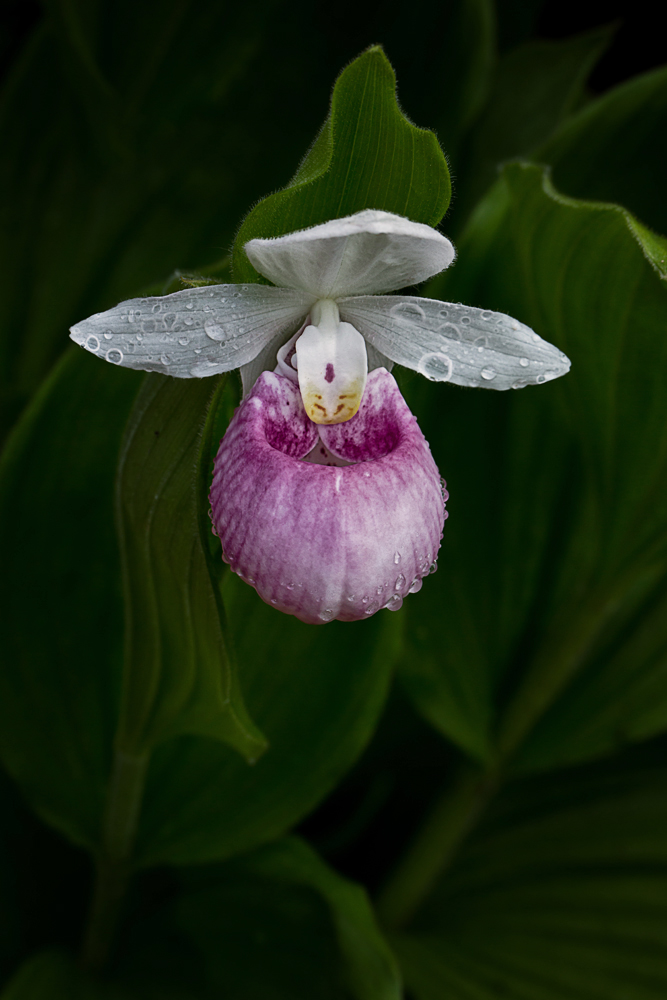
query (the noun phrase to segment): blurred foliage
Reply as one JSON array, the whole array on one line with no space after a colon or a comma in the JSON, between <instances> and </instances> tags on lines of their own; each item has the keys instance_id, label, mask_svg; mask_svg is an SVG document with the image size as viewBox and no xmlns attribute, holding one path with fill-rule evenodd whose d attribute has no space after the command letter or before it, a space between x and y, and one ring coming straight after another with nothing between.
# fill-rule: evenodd
<instances>
[{"instance_id":1,"label":"blurred foliage","mask_svg":"<svg viewBox=\"0 0 667 1000\"><path fill-rule=\"evenodd\" d=\"M0 488L3 628L0 685L0 753L9 774L0 788L0 964L7 1000L166 998L399 998L399 975L364 891L327 864L376 889L387 873L393 891L423 845L414 919L386 932L416 999L662 1000L667 986L664 779L667 718L665 596L665 349L667 229L662 188L667 77L660 68L593 98L586 82L618 25L547 39L534 36L541 5L510 0L455 0L408 12L402 3L277 4L45 0L43 6L9 4L18 29L0 41L1 214L0 401L4 452ZM273 610L223 567L205 515L209 462L238 398L234 379L187 384L110 367L65 344L69 324L143 290L156 295L194 282L229 279L230 253L236 239L235 278L255 279L238 248L250 235L269 235L366 207L381 207L436 224L448 206L450 170L455 191L446 230L459 236L457 265L427 293L509 312L567 351L574 365L567 379L520 393L485 393L429 384L410 373L398 374L452 491L439 572L401 612L350 625L306 626ZM152 749L131 866L143 870L135 881L106 979L92 977L71 959L89 886L88 861L59 835L99 856L108 817L107 785L115 756ZM328 862L286 831L305 819L304 830ZM393 667L400 661L401 685L382 716Z\"/></svg>"}]
</instances>

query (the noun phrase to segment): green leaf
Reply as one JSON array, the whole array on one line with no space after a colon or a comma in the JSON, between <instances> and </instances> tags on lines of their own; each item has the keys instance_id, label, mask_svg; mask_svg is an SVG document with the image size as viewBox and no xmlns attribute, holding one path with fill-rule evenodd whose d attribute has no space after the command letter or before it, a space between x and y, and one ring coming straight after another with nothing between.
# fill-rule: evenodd
<instances>
[{"instance_id":1,"label":"green leaf","mask_svg":"<svg viewBox=\"0 0 667 1000\"><path fill-rule=\"evenodd\" d=\"M1 994L1 1000L140 1000L135 992L127 992L124 988L95 981L87 977L70 957L60 951L48 950L38 954L24 964L18 971Z\"/></svg>"},{"instance_id":2,"label":"green leaf","mask_svg":"<svg viewBox=\"0 0 667 1000\"><path fill-rule=\"evenodd\" d=\"M113 529L113 488L116 460L125 421L142 378L137 373L106 367L75 348L68 352L34 400L7 445L0 470L0 599L7 619L0 637L3 667L0 673L0 752L6 767L41 816L75 841L92 847L96 841L116 721L121 663L122 603L116 538Z\"/></svg>"},{"instance_id":3,"label":"green leaf","mask_svg":"<svg viewBox=\"0 0 667 1000\"><path fill-rule=\"evenodd\" d=\"M147 377L128 421L119 462L117 503L124 577L126 634L123 695L117 742L119 751L138 756L152 750L157 743L187 733L221 739L253 761L265 750L265 741L248 716L239 691L229 645L223 604L208 553L211 528L207 513L207 495L210 478L210 434L203 433L206 414L211 412L211 424L224 397L225 380L179 380L154 375Z\"/></svg>"},{"instance_id":4,"label":"green leaf","mask_svg":"<svg viewBox=\"0 0 667 1000\"><path fill-rule=\"evenodd\" d=\"M400 980L396 963L376 924L365 890L335 873L302 841L292 836L230 863L174 872L167 894L145 911L138 910L129 920L108 979L92 981L64 952L46 951L26 962L2 993L2 1000L202 1000L223 995L228 1000L312 1000L401 1000Z\"/></svg>"},{"instance_id":5,"label":"green leaf","mask_svg":"<svg viewBox=\"0 0 667 1000\"><path fill-rule=\"evenodd\" d=\"M301 1000L353 1000L400 1000L400 982L393 956L378 930L365 891L332 871L302 840L289 837L228 864L182 871L179 895L149 918L128 928L129 948L118 964L120 982L180 986L198 997L223 994L231 1000Z\"/></svg>"},{"instance_id":6,"label":"green leaf","mask_svg":"<svg viewBox=\"0 0 667 1000\"><path fill-rule=\"evenodd\" d=\"M554 182L558 189L571 196L619 203L631 211L645 224L667 235L667 207L664 196L664 164L667 157L667 68L661 68L624 83L597 99L564 124L555 135L536 151L535 157L553 166Z\"/></svg>"},{"instance_id":7,"label":"green leaf","mask_svg":"<svg viewBox=\"0 0 667 1000\"><path fill-rule=\"evenodd\" d=\"M0 507L1 598L8 622L1 636L3 669L0 673L0 751L7 768L39 814L74 841L96 850L120 702L123 619L120 570L112 506L116 455L141 378L73 349L54 373L15 432L3 462ZM233 749L210 738L183 735L162 744L152 758L139 830L139 864L224 858L272 838L291 827L327 793L362 750L374 730L400 646L400 618L387 612L367 622L309 627L264 605L251 588L229 573L224 594L244 697L251 716L270 740L271 750L252 768ZM144 423L145 441L193 447L203 420L178 422L190 392L212 392L215 384L202 381L193 386L157 379L181 406L156 426ZM223 394L206 430L199 467L201 477L233 403ZM140 463L137 436L125 462L133 464L137 490L144 489L154 466ZM167 549L148 554L163 562L159 587L168 586L170 565L184 539L178 537ZM223 568L216 540L205 526L204 533L215 548L214 565ZM178 499L166 483L161 489L164 504ZM177 684L177 710L190 710ZM215 585L202 571L202 577L213 601ZM197 450L190 450L190 471L197 468ZM216 628L216 619L198 619L200 626ZM206 504L198 512L206 519Z\"/></svg>"},{"instance_id":8,"label":"green leaf","mask_svg":"<svg viewBox=\"0 0 667 1000\"><path fill-rule=\"evenodd\" d=\"M389 680L400 649L400 619L388 611L359 623L330 622L326 627L307 625L264 604L250 587L228 572L224 586L224 598L239 663L244 696L250 712L269 741L269 751L251 768L225 746L201 739L181 738L159 747L152 758L137 849L138 864L145 866L167 862L188 863L226 858L282 834L328 793L361 752L372 735L385 700Z\"/></svg>"},{"instance_id":9,"label":"green leaf","mask_svg":"<svg viewBox=\"0 0 667 1000\"><path fill-rule=\"evenodd\" d=\"M661 1000L667 989L667 809L664 791L666 776L664 745L624 760L562 773L545 782L543 778L524 780L502 794L408 930L391 938L415 1000L440 1000L444 996L465 1000L493 1000L501 995L524 1000Z\"/></svg>"},{"instance_id":10,"label":"green leaf","mask_svg":"<svg viewBox=\"0 0 667 1000\"><path fill-rule=\"evenodd\" d=\"M437 574L412 617L403 675L416 704L437 727L476 758L520 768L550 767L607 753L626 741L644 738L667 727L667 642L664 582L667 556L667 342L664 333L667 316L667 244L643 229L621 208L566 199L555 191L541 167L509 165L474 216L451 275L433 287L436 295L506 312L527 323L572 357L572 373L554 383L501 394L429 386L414 379L404 387L451 489L450 512Z\"/></svg>"},{"instance_id":11,"label":"green leaf","mask_svg":"<svg viewBox=\"0 0 667 1000\"><path fill-rule=\"evenodd\" d=\"M527 155L554 132L585 99L584 89L588 77L596 62L610 43L614 28L604 27L563 40L533 40L519 46L506 54L499 62L491 88L490 97L467 141L463 162L458 172L459 179L456 206L458 222L463 220L483 193L496 178L499 164L509 159Z\"/></svg>"},{"instance_id":12,"label":"green leaf","mask_svg":"<svg viewBox=\"0 0 667 1000\"><path fill-rule=\"evenodd\" d=\"M434 134L414 126L402 113L397 103L395 75L381 48L375 45L357 58L341 73L334 87L329 116L315 142L292 181L285 189L265 198L246 217L236 237L233 254L234 280L244 282L261 280L243 252L243 245L254 237L275 237L369 208L393 212L430 225L437 225L447 209L451 195L451 184L446 161Z\"/></svg>"}]
</instances>

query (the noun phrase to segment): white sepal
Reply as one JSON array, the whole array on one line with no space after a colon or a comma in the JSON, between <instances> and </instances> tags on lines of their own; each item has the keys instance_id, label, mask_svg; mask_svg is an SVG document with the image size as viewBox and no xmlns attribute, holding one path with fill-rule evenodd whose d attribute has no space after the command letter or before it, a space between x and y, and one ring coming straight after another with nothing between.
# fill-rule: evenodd
<instances>
[{"instance_id":1,"label":"white sepal","mask_svg":"<svg viewBox=\"0 0 667 1000\"><path fill-rule=\"evenodd\" d=\"M467 306L412 296L360 296L338 300L341 316L356 327L371 345L397 363L410 368L434 381L450 381L459 385L505 390L549 381L567 373L570 367L569 359L556 347L541 338L527 326L504 314Z\"/></svg>"},{"instance_id":2,"label":"white sepal","mask_svg":"<svg viewBox=\"0 0 667 1000\"><path fill-rule=\"evenodd\" d=\"M296 353L291 363L296 367L301 395L307 415L316 424L334 424L349 420L358 410L365 387L367 375L367 358L365 340L351 324L340 321L338 308L332 300L317 301L311 311L311 323L296 341Z\"/></svg>"},{"instance_id":3,"label":"white sepal","mask_svg":"<svg viewBox=\"0 0 667 1000\"><path fill-rule=\"evenodd\" d=\"M417 284L440 272L452 263L456 253L450 241L429 226L378 210L366 210L353 215L274 239L254 239L245 244L245 252L256 269L275 284L282 287L297 288L321 298L337 298L344 296L386 292Z\"/></svg>"},{"instance_id":4,"label":"white sepal","mask_svg":"<svg viewBox=\"0 0 667 1000\"><path fill-rule=\"evenodd\" d=\"M128 368L159 372L181 378L210 376L237 368L250 362L278 337L283 343L305 318L314 299L299 290L272 287L256 284L231 284L185 289L163 297L130 299L104 312L96 314L71 327L70 337L74 342L110 362Z\"/></svg>"}]
</instances>

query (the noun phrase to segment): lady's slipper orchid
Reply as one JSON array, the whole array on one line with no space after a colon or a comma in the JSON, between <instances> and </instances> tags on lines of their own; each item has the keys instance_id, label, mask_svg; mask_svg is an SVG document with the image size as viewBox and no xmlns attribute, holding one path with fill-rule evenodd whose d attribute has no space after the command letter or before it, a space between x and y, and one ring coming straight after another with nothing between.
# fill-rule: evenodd
<instances>
[{"instance_id":1,"label":"lady's slipper orchid","mask_svg":"<svg viewBox=\"0 0 667 1000\"><path fill-rule=\"evenodd\" d=\"M446 513L439 475L426 442L389 372L393 361L414 369L432 380L499 389L517 388L555 378L570 369L567 357L520 322L499 313L414 296L383 294L424 281L452 264L453 245L433 228L381 211L369 210L275 239L253 239L243 248L256 270L274 284L225 284L186 289L164 297L132 299L73 326L70 337L77 343L114 364L181 377L202 377L240 368L246 395L219 447L210 497L213 522L227 562L269 603L308 622L360 619L383 607L396 608L434 567Z\"/></svg>"}]
</instances>

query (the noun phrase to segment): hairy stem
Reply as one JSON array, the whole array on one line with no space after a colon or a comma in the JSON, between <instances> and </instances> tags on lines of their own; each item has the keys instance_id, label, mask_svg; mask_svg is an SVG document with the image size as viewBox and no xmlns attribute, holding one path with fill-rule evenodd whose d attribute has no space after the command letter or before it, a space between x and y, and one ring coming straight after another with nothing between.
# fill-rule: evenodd
<instances>
[{"instance_id":1,"label":"hairy stem","mask_svg":"<svg viewBox=\"0 0 667 1000\"><path fill-rule=\"evenodd\" d=\"M497 779L481 772L468 769L440 797L404 856L384 887L377 900L377 910L380 921L388 929L398 929L408 924L443 872L468 832L475 823L498 784Z\"/></svg>"},{"instance_id":2,"label":"hairy stem","mask_svg":"<svg viewBox=\"0 0 667 1000\"><path fill-rule=\"evenodd\" d=\"M116 750L107 795L100 853L97 858L94 891L81 953L81 964L90 971L98 972L105 966L109 958L123 902L129 882L132 854L147 771L148 755L133 755Z\"/></svg>"}]
</instances>

